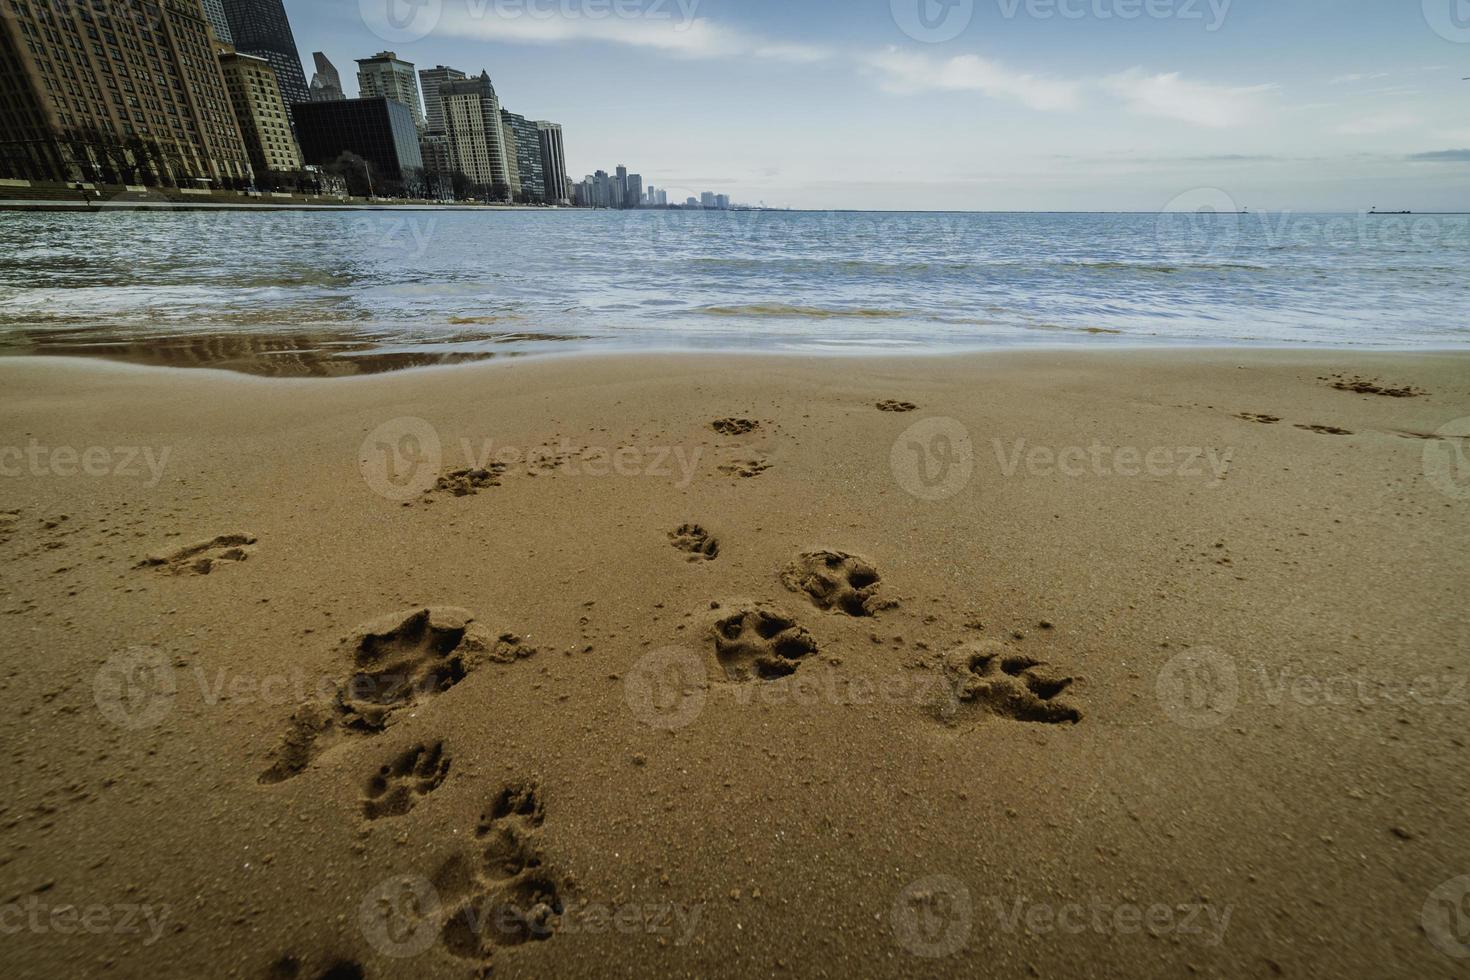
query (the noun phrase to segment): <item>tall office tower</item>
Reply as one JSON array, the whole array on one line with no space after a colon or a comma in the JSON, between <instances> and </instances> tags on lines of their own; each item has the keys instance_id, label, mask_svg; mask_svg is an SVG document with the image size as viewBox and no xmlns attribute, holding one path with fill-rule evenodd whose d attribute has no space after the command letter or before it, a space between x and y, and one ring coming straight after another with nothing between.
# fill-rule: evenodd
<instances>
[{"instance_id":1,"label":"tall office tower","mask_svg":"<svg viewBox=\"0 0 1470 980\"><path fill-rule=\"evenodd\" d=\"M303 157L308 165L329 166L347 152L362 158L370 164L368 176L375 191L384 191L384 182L403 182L424 166L416 124L408 107L388 98L372 98L302 104L296 113Z\"/></svg>"},{"instance_id":2,"label":"tall office tower","mask_svg":"<svg viewBox=\"0 0 1470 980\"><path fill-rule=\"evenodd\" d=\"M426 133L444 133L445 129L441 89L447 82L465 80L466 74L462 71L441 65L431 69L420 70L419 75L422 85L422 92L425 115Z\"/></svg>"},{"instance_id":3,"label":"tall office tower","mask_svg":"<svg viewBox=\"0 0 1470 980\"><path fill-rule=\"evenodd\" d=\"M274 70L265 59L224 48L219 55L222 72L244 143L257 177L273 172L287 173L301 170L302 163Z\"/></svg>"},{"instance_id":4,"label":"tall office tower","mask_svg":"<svg viewBox=\"0 0 1470 980\"><path fill-rule=\"evenodd\" d=\"M699 205L707 209L712 209L716 207L716 200L715 195L711 192L702 192Z\"/></svg>"},{"instance_id":5,"label":"tall office tower","mask_svg":"<svg viewBox=\"0 0 1470 980\"><path fill-rule=\"evenodd\" d=\"M643 177L639 174L629 174L627 180L627 191L625 197L625 207L636 208L643 204Z\"/></svg>"},{"instance_id":6,"label":"tall office tower","mask_svg":"<svg viewBox=\"0 0 1470 980\"><path fill-rule=\"evenodd\" d=\"M47 181L95 181L112 184L169 183L192 187L249 181L252 171L215 52L216 42L200 3L155 5L147 18L117 15L128 24L126 33L103 35L98 29L97 7L86 4L7 3L0 16L0 176Z\"/></svg>"},{"instance_id":7,"label":"tall office tower","mask_svg":"<svg viewBox=\"0 0 1470 980\"><path fill-rule=\"evenodd\" d=\"M474 183L486 187L501 185L508 192L511 187L511 170L502 136L500 103L488 74L483 72L479 77L445 83L441 90L446 131L454 168L463 173Z\"/></svg>"},{"instance_id":8,"label":"tall office tower","mask_svg":"<svg viewBox=\"0 0 1470 980\"><path fill-rule=\"evenodd\" d=\"M612 204L613 207L622 207L627 197L628 178L628 168L624 165L619 165L616 167L615 188L616 188L615 195L617 199L616 203Z\"/></svg>"},{"instance_id":9,"label":"tall office tower","mask_svg":"<svg viewBox=\"0 0 1470 980\"><path fill-rule=\"evenodd\" d=\"M316 70L310 85L310 93L311 101L340 101L346 99L339 72L323 52L315 52L313 56Z\"/></svg>"},{"instance_id":10,"label":"tall office tower","mask_svg":"<svg viewBox=\"0 0 1470 980\"><path fill-rule=\"evenodd\" d=\"M547 121L536 121L546 187L546 200L553 204L571 201L571 196L566 189L568 182L565 160L562 129L560 125Z\"/></svg>"},{"instance_id":11,"label":"tall office tower","mask_svg":"<svg viewBox=\"0 0 1470 980\"><path fill-rule=\"evenodd\" d=\"M715 205L717 209L724 210L728 210L730 207L730 199L728 195L722 194L717 194L715 200Z\"/></svg>"},{"instance_id":12,"label":"tall office tower","mask_svg":"<svg viewBox=\"0 0 1470 980\"><path fill-rule=\"evenodd\" d=\"M233 45L233 36L224 7L223 0L202 0L205 15L217 39L224 44Z\"/></svg>"},{"instance_id":13,"label":"tall office tower","mask_svg":"<svg viewBox=\"0 0 1470 980\"><path fill-rule=\"evenodd\" d=\"M275 71L288 113L293 114L293 105L310 101L310 92L300 60L298 51L282 0L221 0L233 38L233 44L239 52L267 59Z\"/></svg>"},{"instance_id":14,"label":"tall office tower","mask_svg":"<svg viewBox=\"0 0 1470 980\"><path fill-rule=\"evenodd\" d=\"M540 134L536 124L519 115L502 109L501 116L508 159L514 160L512 181L513 189L518 199L534 203L544 203L546 199L546 185L541 153Z\"/></svg>"},{"instance_id":15,"label":"tall office tower","mask_svg":"<svg viewBox=\"0 0 1470 980\"><path fill-rule=\"evenodd\" d=\"M409 108L420 131L424 131L425 124L423 104L419 93L418 80L414 64L399 60L395 52L384 51L371 58L358 60L359 70L358 75L361 98L387 97L404 105Z\"/></svg>"},{"instance_id":16,"label":"tall office tower","mask_svg":"<svg viewBox=\"0 0 1470 980\"><path fill-rule=\"evenodd\" d=\"M593 207L612 208L614 182L612 177L608 175L606 171L599 170L594 173Z\"/></svg>"}]
</instances>

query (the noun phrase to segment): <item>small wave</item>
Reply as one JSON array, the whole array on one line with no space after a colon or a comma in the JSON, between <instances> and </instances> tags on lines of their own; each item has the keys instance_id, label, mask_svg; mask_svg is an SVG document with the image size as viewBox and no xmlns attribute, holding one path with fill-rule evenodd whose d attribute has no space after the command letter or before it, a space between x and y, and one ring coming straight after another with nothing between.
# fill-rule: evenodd
<instances>
[{"instance_id":1,"label":"small wave","mask_svg":"<svg viewBox=\"0 0 1470 980\"><path fill-rule=\"evenodd\" d=\"M712 306L700 308L696 312L711 316L724 317L756 317L802 319L900 319L915 316L904 311L872 309L832 309L781 304L754 304L734 306Z\"/></svg>"},{"instance_id":2,"label":"small wave","mask_svg":"<svg viewBox=\"0 0 1470 980\"><path fill-rule=\"evenodd\" d=\"M505 321L524 320L524 316L517 314L504 314L500 315L458 316L450 316L447 321L450 325L491 325Z\"/></svg>"}]
</instances>

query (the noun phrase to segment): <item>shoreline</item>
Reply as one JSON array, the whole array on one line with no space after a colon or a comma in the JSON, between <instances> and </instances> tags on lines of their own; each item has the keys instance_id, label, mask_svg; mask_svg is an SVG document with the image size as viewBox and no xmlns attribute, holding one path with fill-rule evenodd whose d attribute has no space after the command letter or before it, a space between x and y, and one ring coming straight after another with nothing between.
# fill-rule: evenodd
<instances>
[{"instance_id":1,"label":"shoreline","mask_svg":"<svg viewBox=\"0 0 1470 980\"><path fill-rule=\"evenodd\" d=\"M530 364L589 361L690 361L729 360L754 362L870 365L970 361L1015 357L1146 357L1151 355L1206 356L1244 355L1313 358L1344 357L1357 359L1431 357L1470 357L1470 347L1405 347L1253 343L1215 344L1105 341L1092 346L1080 338L1074 343L1033 343L922 350L772 350L621 347L491 352L481 355L463 352L447 355L459 360L385 367L352 373L276 374L213 362L176 363L82 353L0 353L0 366L15 363L33 364L41 368L85 364L101 370L135 370L175 373L206 372L222 376L267 381L359 381L379 377L502 368ZM378 354L324 356L320 363L350 366L357 362L378 360ZM413 352L397 352L403 358L434 357L433 347Z\"/></svg>"}]
</instances>

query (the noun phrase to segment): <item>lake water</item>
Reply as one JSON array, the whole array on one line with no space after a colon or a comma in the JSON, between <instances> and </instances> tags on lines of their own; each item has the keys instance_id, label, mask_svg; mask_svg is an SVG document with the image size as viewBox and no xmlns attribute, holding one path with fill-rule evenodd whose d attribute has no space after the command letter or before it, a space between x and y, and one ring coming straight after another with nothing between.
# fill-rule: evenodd
<instances>
[{"instance_id":1,"label":"lake water","mask_svg":"<svg viewBox=\"0 0 1470 980\"><path fill-rule=\"evenodd\" d=\"M500 211L252 212L0 213L0 352L73 353L182 364L204 363L278 374L339 373L497 355L576 349L726 349L800 352L927 351L1035 344L1269 344L1377 347L1462 347L1470 342L1470 217L1290 214L879 214L873 213Z\"/></svg>"}]
</instances>

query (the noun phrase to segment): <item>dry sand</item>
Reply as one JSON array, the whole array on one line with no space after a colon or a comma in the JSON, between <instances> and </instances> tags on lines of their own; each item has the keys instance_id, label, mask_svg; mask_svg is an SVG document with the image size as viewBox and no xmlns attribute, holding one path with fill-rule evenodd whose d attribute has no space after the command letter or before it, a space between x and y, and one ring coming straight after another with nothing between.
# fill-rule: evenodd
<instances>
[{"instance_id":1,"label":"dry sand","mask_svg":"<svg viewBox=\"0 0 1470 980\"><path fill-rule=\"evenodd\" d=\"M0 973L7 977L501 977L1022 976L1461 977L1470 948L1470 690L1470 519L1468 447L1470 356L1194 350L1190 352L1024 353L887 360L588 356L305 382L41 358L0 361L0 537L7 789L0 815Z\"/></svg>"}]
</instances>

